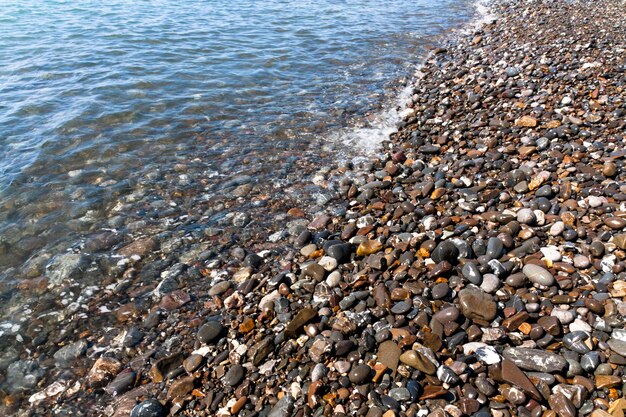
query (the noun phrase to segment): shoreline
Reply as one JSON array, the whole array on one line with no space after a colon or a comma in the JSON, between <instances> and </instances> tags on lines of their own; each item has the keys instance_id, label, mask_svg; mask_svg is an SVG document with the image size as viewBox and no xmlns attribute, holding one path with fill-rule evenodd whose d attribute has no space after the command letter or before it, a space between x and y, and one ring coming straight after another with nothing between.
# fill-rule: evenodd
<instances>
[{"instance_id":1,"label":"shoreline","mask_svg":"<svg viewBox=\"0 0 626 417\"><path fill-rule=\"evenodd\" d=\"M0 412L17 415L103 415L145 417L165 415L218 416L365 415L369 417L414 416L560 416L624 417L625 400L626 333L623 329L626 312L626 183L624 178L626 29L625 2L519 2L488 4L499 19L465 34L455 34L446 46L435 51L420 68L421 80L414 87L408 114L375 157L355 168L343 167L333 172L342 196L331 209L312 217L294 205L280 220L286 225L273 242L268 235L254 252L234 245L225 264L211 260L211 240L185 254L193 265L167 264L162 274L143 267L125 269L121 280L107 286L108 295L119 300L115 310L88 300L85 315L97 313L90 326L73 319L54 339L41 341L60 347L52 357L38 351L34 336L29 342L36 348L33 357L7 358L12 362L0 385L38 383L17 394L1 391ZM157 243L146 237L123 247L119 252L136 262L153 251ZM79 256L67 260L80 270L87 268ZM114 237L107 233L91 244L108 244ZM30 291L47 291L35 280ZM222 235L206 236L218 243Z\"/></svg>"}]
</instances>

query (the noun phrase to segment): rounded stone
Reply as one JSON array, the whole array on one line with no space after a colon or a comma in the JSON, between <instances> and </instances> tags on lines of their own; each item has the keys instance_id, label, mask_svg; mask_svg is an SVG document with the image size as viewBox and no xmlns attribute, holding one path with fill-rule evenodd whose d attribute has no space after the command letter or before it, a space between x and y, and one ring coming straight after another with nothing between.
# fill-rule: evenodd
<instances>
[{"instance_id":1,"label":"rounded stone","mask_svg":"<svg viewBox=\"0 0 626 417\"><path fill-rule=\"evenodd\" d=\"M481 285L483 277L475 263L471 262L467 262L463 267L461 272L466 279L470 282L476 285Z\"/></svg>"},{"instance_id":2,"label":"rounded stone","mask_svg":"<svg viewBox=\"0 0 626 417\"><path fill-rule=\"evenodd\" d=\"M541 285L546 286L550 286L555 283L555 279L553 275L549 271L542 267L538 265L532 264L528 264L524 266L522 271L527 278L532 282Z\"/></svg>"},{"instance_id":3,"label":"rounded stone","mask_svg":"<svg viewBox=\"0 0 626 417\"><path fill-rule=\"evenodd\" d=\"M457 320L460 314L460 310L456 307L452 306L443 309L434 314L432 317L440 323L445 325L446 324Z\"/></svg>"},{"instance_id":4,"label":"rounded stone","mask_svg":"<svg viewBox=\"0 0 626 417\"><path fill-rule=\"evenodd\" d=\"M604 219L604 223L609 227L614 230L620 230L624 229L625 226L626 228L626 219L618 217L609 217Z\"/></svg>"},{"instance_id":5,"label":"rounded stone","mask_svg":"<svg viewBox=\"0 0 626 417\"><path fill-rule=\"evenodd\" d=\"M206 323L200 327L197 334L198 340L204 343L209 343L213 341L218 338L224 329L220 322L212 321L207 323Z\"/></svg>"},{"instance_id":6,"label":"rounded stone","mask_svg":"<svg viewBox=\"0 0 626 417\"><path fill-rule=\"evenodd\" d=\"M439 263L443 261L447 261L451 263L455 263L458 261L459 251L455 244L449 241L443 241L432 251L431 257L435 263Z\"/></svg>"},{"instance_id":7,"label":"rounded stone","mask_svg":"<svg viewBox=\"0 0 626 417\"><path fill-rule=\"evenodd\" d=\"M493 274L485 274L483 278L483 282L480 286L481 289L487 293L492 294L496 292L500 288L501 282L497 276Z\"/></svg>"},{"instance_id":8,"label":"rounded stone","mask_svg":"<svg viewBox=\"0 0 626 417\"><path fill-rule=\"evenodd\" d=\"M391 309L392 314L404 314L408 312L412 307L412 303L404 301L400 301L400 302L395 303Z\"/></svg>"},{"instance_id":9,"label":"rounded stone","mask_svg":"<svg viewBox=\"0 0 626 417\"><path fill-rule=\"evenodd\" d=\"M501 257L504 246L503 243L498 237L493 237L488 240L486 252L486 256L490 259L497 259Z\"/></svg>"},{"instance_id":10,"label":"rounded stone","mask_svg":"<svg viewBox=\"0 0 626 417\"><path fill-rule=\"evenodd\" d=\"M245 368L240 365L235 365L230 368L223 378L224 384L228 386L235 386L239 384L243 379L245 375Z\"/></svg>"},{"instance_id":11,"label":"rounded stone","mask_svg":"<svg viewBox=\"0 0 626 417\"><path fill-rule=\"evenodd\" d=\"M537 219L535 214L534 211L528 208L523 208L517 212L517 221L522 224L531 224L535 223Z\"/></svg>"},{"instance_id":12,"label":"rounded stone","mask_svg":"<svg viewBox=\"0 0 626 417\"><path fill-rule=\"evenodd\" d=\"M130 414L130 417L161 417L165 415L164 410L160 402L155 399L149 399L138 404L133 408Z\"/></svg>"},{"instance_id":13,"label":"rounded stone","mask_svg":"<svg viewBox=\"0 0 626 417\"><path fill-rule=\"evenodd\" d=\"M365 382L370 376L372 370L367 364L362 364L355 367L350 371L349 376L349 380L354 384L361 384Z\"/></svg>"},{"instance_id":14,"label":"rounded stone","mask_svg":"<svg viewBox=\"0 0 626 417\"><path fill-rule=\"evenodd\" d=\"M432 298L436 300L439 299L446 297L450 290L449 284L445 283L440 283L435 285L432 289Z\"/></svg>"}]
</instances>

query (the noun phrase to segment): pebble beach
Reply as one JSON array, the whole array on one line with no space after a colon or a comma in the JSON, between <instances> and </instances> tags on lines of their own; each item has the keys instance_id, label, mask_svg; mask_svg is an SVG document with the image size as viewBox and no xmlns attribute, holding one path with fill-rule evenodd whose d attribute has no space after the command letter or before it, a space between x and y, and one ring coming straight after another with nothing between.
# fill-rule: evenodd
<instances>
[{"instance_id":1,"label":"pebble beach","mask_svg":"<svg viewBox=\"0 0 626 417\"><path fill-rule=\"evenodd\" d=\"M24 278L16 289L31 303L11 315L26 317L16 329L4 328L0 356L0 415L152 417L181 416L302 417L306 416L429 417L623 417L626 409L626 65L626 1L517 1L488 2L484 22L442 41L425 60L400 111L404 117L377 155L319 172L311 164L298 167L314 185L272 200L275 184L255 191L265 196L244 210L227 216L228 227L196 228L200 210L189 202L223 208L249 197L250 185L233 180L229 196L206 201L188 191L162 193L181 200L187 213L177 218L175 233L166 233L148 221L137 225L132 239L111 229L91 234L76 250L44 259L35 258L19 269ZM54 290L56 284L88 275L102 284L103 292L87 285L65 301L72 289ZM53 305L64 307L59 317L41 314ZM177 164L176 176L189 168ZM277 213L260 221L266 211Z\"/></svg>"}]
</instances>

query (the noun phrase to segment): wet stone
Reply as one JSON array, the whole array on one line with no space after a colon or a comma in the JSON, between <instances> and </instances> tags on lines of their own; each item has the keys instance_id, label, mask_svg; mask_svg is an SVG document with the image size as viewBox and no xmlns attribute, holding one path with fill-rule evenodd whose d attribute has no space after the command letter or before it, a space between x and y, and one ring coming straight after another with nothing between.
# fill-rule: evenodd
<instances>
[{"instance_id":1,"label":"wet stone","mask_svg":"<svg viewBox=\"0 0 626 417\"><path fill-rule=\"evenodd\" d=\"M159 401L155 399L150 399L142 402L136 405L132 410L129 417L161 417L165 415L163 407Z\"/></svg>"},{"instance_id":2,"label":"wet stone","mask_svg":"<svg viewBox=\"0 0 626 417\"><path fill-rule=\"evenodd\" d=\"M475 264L471 262L467 262L462 269L462 273L465 278L470 282L476 285L481 285L482 281L482 275Z\"/></svg>"},{"instance_id":3,"label":"wet stone","mask_svg":"<svg viewBox=\"0 0 626 417\"><path fill-rule=\"evenodd\" d=\"M443 309L434 314L433 317L436 320L445 325L447 323L452 322L457 320L460 314L459 308L452 306Z\"/></svg>"},{"instance_id":4,"label":"wet stone","mask_svg":"<svg viewBox=\"0 0 626 417\"><path fill-rule=\"evenodd\" d=\"M169 401L184 397L187 395L194 389L195 376L184 376L174 381L167 391L167 397Z\"/></svg>"},{"instance_id":5,"label":"wet stone","mask_svg":"<svg viewBox=\"0 0 626 417\"><path fill-rule=\"evenodd\" d=\"M431 257L435 263L439 263L443 261L447 261L454 264L458 261L459 251L456 245L449 241L444 241L439 243L436 248L432 251Z\"/></svg>"},{"instance_id":6,"label":"wet stone","mask_svg":"<svg viewBox=\"0 0 626 417\"><path fill-rule=\"evenodd\" d=\"M609 217L604 219L604 223L610 228L614 230L621 230L625 228L626 226L626 219L618 217Z\"/></svg>"},{"instance_id":7,"label":"wet stone","mask_svg":"<svg viewBox=\"0 0 626 417\"><path fill-rule=\"evenodd\" d=\"M198 368L199 368L202 363L204 359L202 355L197 354L193 354L186 358L183 362L183 366L185 370L186 371L190 373L194 371Z\"/></svg>"},{"instance_id":8,"label":"wet stone","mask_svg":"<svg viewBox=\"0 0 626 417\"><path fill-rule=\"evenodd\" d=\"M134 371L124 371L116 376L106 387L105 390L109 395L116 396L122 394L131 388L134 384L136 375Z\"/></svg>"},{"instance_id":9,"label":"wet stone","mask_svg":"<svg viewBox=\"0 0 626 417\"><path fill-rule=\"evenodd\" d=\"M407 401L411 398L411 394L408 389L403 387L398 387L400 388L394 388L389 391L389 396L395 400L401 402Z\"/></svg>"},{"instance_id":10,"label":"wet stone","mask_svg":"<svg viewBox=\"0 0 626 417\"><path fill-rule=\"evenodd\" d=\"M221 335L224 330L222 324L216 321L209 321L199 328L197 336L199 341L205 343L210 343L214 341Z\"/></svg>"},{"instance_id":11,"label":"wet stone","mask_svg":"<svg viewBox=\"0 0 626 417\"><path fill-rule=\"evenodd\" d=\"M93 365L87 377L89 386L96 388L100 388L107 384L111 379L117 375L122 368L122 364L118 359L107 357L100 357Z\"/></svg>"},{"instance_id":12,"label":"wet stone","mask_svg":"<svg viewBox=\"0 0 626 417\"><path fill-rule=\"evenodd\" d=\"M450 290L449 285L446 283L440 283L435 285L432 289L432 298L436 300L439 299L445 298L448 294Z\"/></svg>"},{"instance_id":13,"label":"wet stone","mask_svg":"<svg viewBox=\"0 0 626 417\"><path fill-rule=\"evenodd\" d=\"M581 366L585 371L589 373L593 373L600 363L600 358L599 353L594 351L595 352L588 352L582 356L580 362Z\"/></svg>"},{"instance_id":14,"label":"wet stone","mask_svg":"<svg viewBox=\"0 0 626 417\"><path fill-rule=\"evenodd\" d=\"M83 355L87 350L87 342L84 340L80 340L69 345L65 346L60 349L54 354L54 358L58 367L69 367L78 357Z\"/></svg>"},{"instance_id":15,"label":"wet stone","mask_svg":"<svg viewBox=\"0 0 626 417\"><path fill-rule=\"evenodd\" d=\"M504 246L502 241L499 238L493 237L488 240L486 252L486 256L490 259L496 259L500 257L503 251Z\"/></svg>"},{"instance_id":16,"label":"wet stone","mask_svg":"<svg viewBox=\"0 0 626 417\"><path fill-rule=\"evenodd\" d=\"M352 249L350 244L335 244L326 249L326 254L331 257L335 258L339 263L343 263L349 260Z\"/></svg>"}]
</instances>

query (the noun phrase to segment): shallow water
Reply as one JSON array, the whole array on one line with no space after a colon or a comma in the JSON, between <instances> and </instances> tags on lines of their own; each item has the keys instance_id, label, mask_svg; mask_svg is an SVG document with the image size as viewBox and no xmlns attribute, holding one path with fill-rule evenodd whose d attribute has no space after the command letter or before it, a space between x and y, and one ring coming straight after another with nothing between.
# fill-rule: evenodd
<instances>
[{"instance_id":1,"label":"shallow water","mask_svg":"<svg viewBox=\"0 0 626 417\"><path fill-rule=\"evenodd\" d=\"M72 247L86 234L105 227L119 228L119 220L111 221L123 195L127 202L169 188L201 186L208 200L222 192L224 184L280 182L298 177L298 165L354 156L375 147L390 129L385 108L398 96L399 79L410 76L428 48L442 36L473 18L477 11L463 0L370 1L366 0L254 1L79 1L34 0L26 2L0 2L0 267L17 266L43 251L60 252ZM154 208L166 210L169 203L155 198Z\"/></svg>"}]
</instances>

